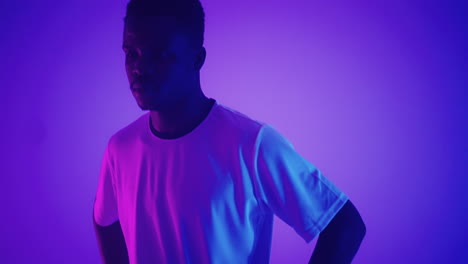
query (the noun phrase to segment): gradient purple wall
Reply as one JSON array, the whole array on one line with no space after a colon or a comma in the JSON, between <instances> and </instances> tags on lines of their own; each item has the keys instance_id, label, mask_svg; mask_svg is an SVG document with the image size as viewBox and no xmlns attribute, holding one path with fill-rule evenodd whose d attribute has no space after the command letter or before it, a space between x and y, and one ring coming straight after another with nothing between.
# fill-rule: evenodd
<instances>
[{"instance_id":1,"label":"gradient purple wall","mask_svg":"<svg viewBox=\"0 0 468 264\"><path fill-rule=\"evenodd\" d=\"M452 2L366 1L338 3L311 1L223 1L205 0L207 61L202 72L202 86L207 96L254 118L274 125L295 145L296 149L350 196L367 224L367 235L353 263L468 263L468 257L468 108L468 18L468 6L462 2ZM142 114L129 91L124 69L121 45L125 1L4 1L0 4L2 27L1 42L1 141L2 147L0 263L100 263L92 223L92 208L100 163L106 142L110 135ZM276 218L271 263L307 263L316 242L307 244L289 227Z\"/></svg>"}]
</instances>

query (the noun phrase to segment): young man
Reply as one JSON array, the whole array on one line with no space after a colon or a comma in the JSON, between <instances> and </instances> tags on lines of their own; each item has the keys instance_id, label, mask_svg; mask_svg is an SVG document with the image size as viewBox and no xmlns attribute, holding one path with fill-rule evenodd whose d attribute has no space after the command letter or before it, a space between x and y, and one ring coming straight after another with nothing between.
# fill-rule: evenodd
<instances>
[{"instance_id":1,"label":"young man","mask_svg":"<svg viewBox=\"0 0 468 264\"><path fill-rule=\"evenodd\" d=\"M131 91L141 109L149 111L111 137L104 153L93 212L93 219L102 258L105 263L256 263L269 263L274 214L286 222L307 242L320 235L309 263L350 263L356 253L365 234L365 226L359 214L347 196L334 185L313 165L298 154L289 141L269 125L252 119L205 96L201 90L199 73L207 54L203 46L204 13L199 0L132 0L127 6L122 47L126 55L125 63Z\"/></svg>"}]
</instances>

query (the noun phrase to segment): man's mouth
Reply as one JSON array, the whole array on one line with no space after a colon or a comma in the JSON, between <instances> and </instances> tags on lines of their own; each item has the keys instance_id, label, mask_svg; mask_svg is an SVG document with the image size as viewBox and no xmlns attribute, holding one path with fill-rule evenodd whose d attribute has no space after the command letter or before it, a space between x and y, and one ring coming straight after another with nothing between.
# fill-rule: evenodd
<instances>
[{"instance_id":1,"label":"man's mouth","mask_svg":"<svg viewBox=\"0 0 468 264\"><path fill-rule=\"evenodd\" d=\"M144 86L142 83L134 83L132 86L132 90L142 90Z\"/></svg>"},{"instance_id":2,"label":"man's mouth","mask_svg":"<svg viewBox=\"0 0 468 264\"><path fill-rule=\"evenodd\" d=\"M132 92L135 93L143 93L147 90L143 89L132 89Z\"/></svg>"},{"instance_id":3,"label":"man's mouth","mask_svg":"<svg viewBox=\"0 0 468 264\"><path fill-rule=\"evenodd\" d=\"M134 94L136 94L140 95L144 94L153 93L151 94L158 92L159 89L156 87L145 85L136 85L131 89Z\"/></svg>"}]
</instances>

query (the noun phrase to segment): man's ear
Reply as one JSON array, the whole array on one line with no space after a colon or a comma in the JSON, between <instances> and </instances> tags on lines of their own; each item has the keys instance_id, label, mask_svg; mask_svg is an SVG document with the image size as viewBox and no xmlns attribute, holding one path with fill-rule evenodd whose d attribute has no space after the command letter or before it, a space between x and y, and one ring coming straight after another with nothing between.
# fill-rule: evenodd
<instances>
[{"instance_id":1,"label":"man's ear","mask_svg":"<svg viewBox=\"0 0 468 264\"><path fill-rule=\"evenodd\" d=\"M206 57L206 49L203 47L202 47L197 51L196 56L195 63L194 65L196 70L199 72L204 64Z\"/></svg>"}]
</instances>

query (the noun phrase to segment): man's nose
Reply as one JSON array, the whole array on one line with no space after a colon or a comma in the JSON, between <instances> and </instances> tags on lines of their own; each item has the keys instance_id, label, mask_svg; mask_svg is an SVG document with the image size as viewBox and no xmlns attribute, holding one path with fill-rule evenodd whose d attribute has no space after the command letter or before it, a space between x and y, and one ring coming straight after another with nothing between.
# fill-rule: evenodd
<instances>
[{"instance_id":1,"label":"man's nose","mask_svg":"<svg viewBox=\"0 0 468 264\"><path fill-rule=\"evenodd\" d=\"M132 75L136 77L143 76L153 75L154 73L154 66L150 61L143 59L139 59L137 60L136 60L132 68Z\"/></svg>"}]
</instances>

